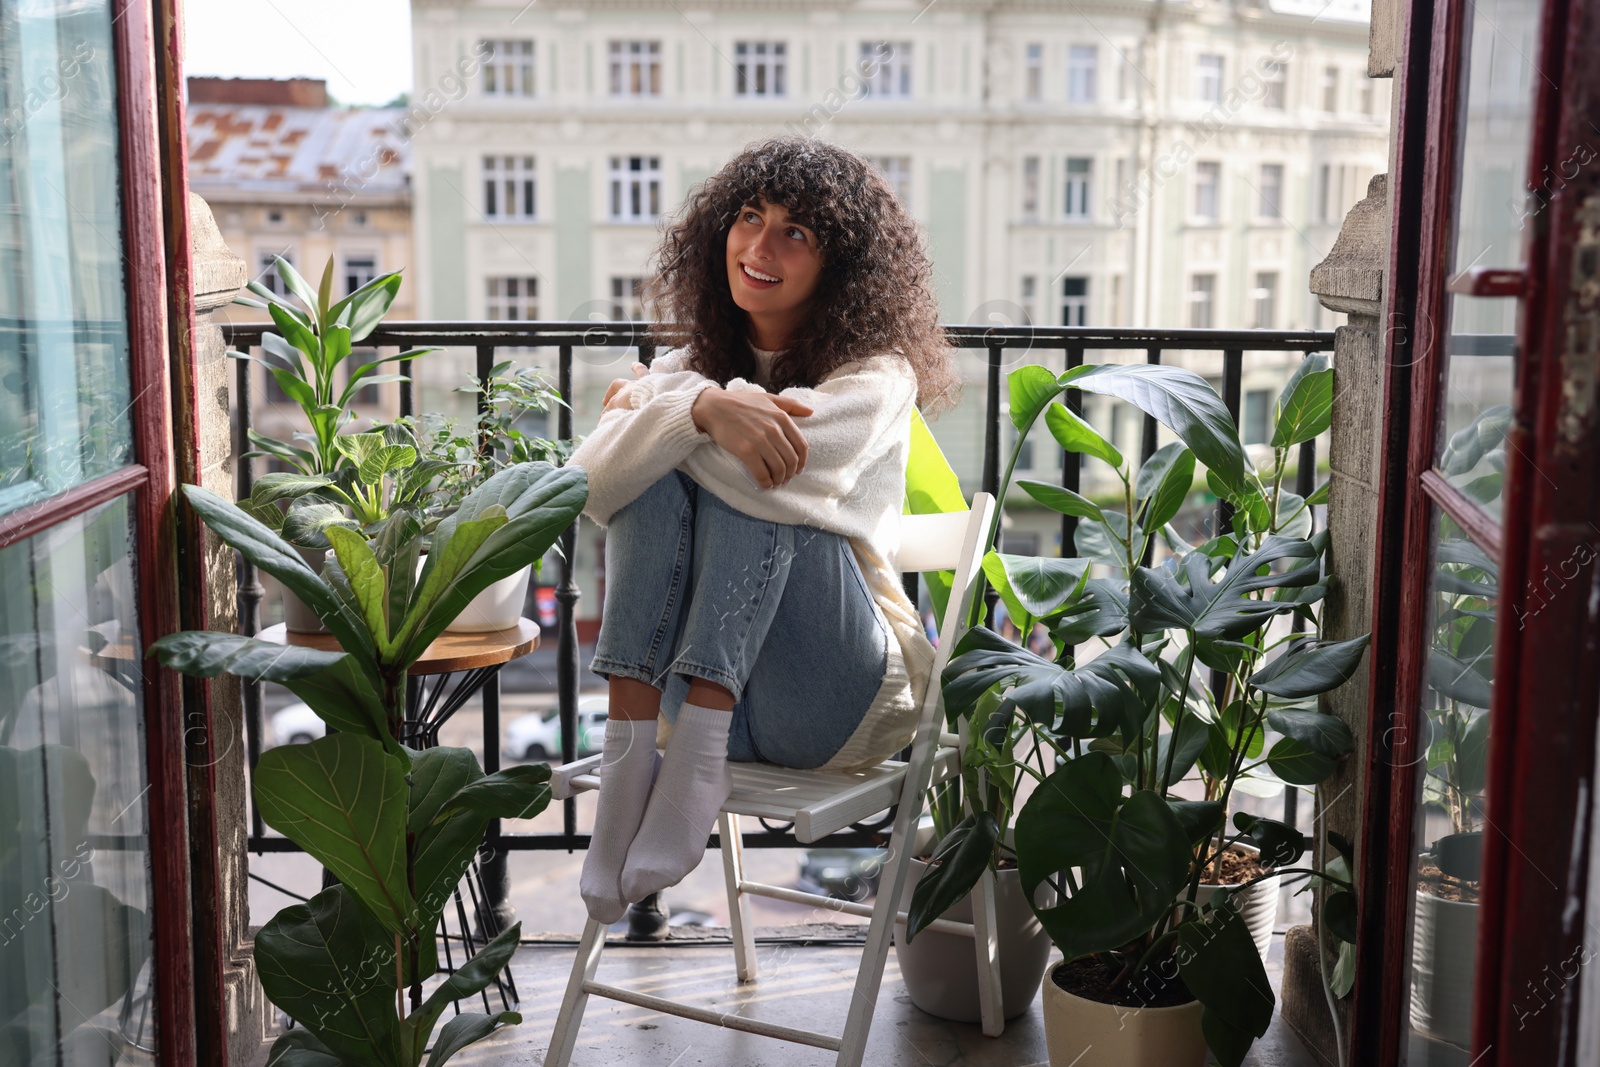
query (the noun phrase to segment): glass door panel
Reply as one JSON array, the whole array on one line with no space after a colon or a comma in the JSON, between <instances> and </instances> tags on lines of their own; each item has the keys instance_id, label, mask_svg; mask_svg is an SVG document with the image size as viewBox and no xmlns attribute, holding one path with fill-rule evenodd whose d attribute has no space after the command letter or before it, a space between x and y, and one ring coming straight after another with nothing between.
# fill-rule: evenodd
<instances>
[{"instance_id":1,"label":"glass door panel","mask_svg":"<svg viewBox=\"0 0 1600 1067\"><path fill-rule=\"evenodd\" d=\"M118 468L132 460L130 399L111 11L104 0L0 0L0 516Z\"/></svg>"},{"instance_id":2,"label":"glass door panel","mask_svg":"<svg viewBox=\"0 0 1600 1067\"><path fill-rule=\"evenodd\" d=\"M17 1067L86 1067L119 1061L117 1049L154 1047L149 951L146 786L138 622L135 610L129 497L123 497L0 550L0 1063Z\"/></svg>"},{"instance_id":3,"label":"glass door panel","mask_svg":"<svg viewBox=\"0 0 1600 1067\"><path fill-rule=\"evenodd\" d=\"M1456 175L1455 230L1450 270L1453 291L1446 296L1445 363L1437 456L1440 473L1487 512L1499 517L1505 436L1510 426L1518 300L1505 296L1471 295L1466 279L1476 270L1477 292L1484 292L1493 279L1487 272L1520 271L1524 264L1524 230L1543 202L1523 190L1531 143L1540 7L1538 0L1475 0L1465 8L1463 80Z\"/></svg>"}]
</instances>

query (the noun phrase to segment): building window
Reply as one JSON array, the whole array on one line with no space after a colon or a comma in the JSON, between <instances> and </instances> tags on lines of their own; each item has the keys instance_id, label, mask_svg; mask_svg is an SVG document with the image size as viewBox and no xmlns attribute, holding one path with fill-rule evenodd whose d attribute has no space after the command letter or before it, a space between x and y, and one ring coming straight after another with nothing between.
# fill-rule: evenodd
<instances>
[{"instance_id":1,"label":"building window","mask_svg":"<svg viewBox=\"0 0 1600 1067\"><path fill-rule=\"evenodd\" d=\"M358 348L352 350L343 362L347 375L352 375L361 368L378 360L379 354L376 348ZM380 401L380 384L366 384L358 387L354 400L355 404L368 406L377 405ZM375 373L366 375L363 381L370 382Z\"/></svg>"},{"instance_id":2,"label":"building window","mask_svg":"<svg viewBox=\"0 0 1600 1067\"><path fill-rule=\"evenodd\" d=\"M288 300L291 295L286 284L277 273L274 258L280 256L293 267L293 256L288 250L276 253L265 252L258 254L258 274L257 279L261 285L281 299Z\"/></svg>"},{"instance_id":3,"label":"building window","mask_svg":"<svg viewBox=\"0 0 1600 1067\"><path fill-rule=\"evenodd\" d=\"M1359 81L1358 98L1360 112L1366 116L1374 115L1375 97L1375 82L1369 78L1364 77Z\"/></svg>"},{"instance_id":4,"label":"building window","mask_svg":"<svg viewBox=\"0 0 1600 1067\"><path fill-rule=\"evenodd\" d=\"M1244 408L1243 443L1247 445L1268 443L1271 406L1271 392L1267 390L1251 390L1246 393Z\"/></svg>"},{"instance_id":5,"label":"building window","mask_svg":"<svg viewBox=\"0 0 1600 1067\"><path fill-rule=\"evenodd\" d=\"M1196 164L1196 178L1194 204L1194 214L1197 219L1214 222L1219 219L1220 162L1210 161L1203 161Z\"/></svg>"},{"instance_id":6,"label":"building window","mask_svg":"<svg viewBox=\"0 0 1600 1067\"><path fill-rule=\"evenodd\" d=\"M1043 81L1043 43L1028 43L1026 47L1025 57L1024 98L1029 101L1038 101L1042 99Z\"/></svg>"},{"instance_id":7,"label":"building window","mask_svg":"<svg viewBox=\"0 0 1600 1067\"><path fill-rule=\"evenodd\" d=\"M1286 69L1284 64L1275 62L1270 64L1263 70L1262 75L1265 91L1262 101L1263 107L1279 110L1285 109L1286 99Z\"/></svg>"},{"instance_id":8,"label":"building window","mask_svg":"<svg viewBox=\"0 0 1600 1067\"><path fill-rule=\"evenodd\" d=\"M909 207L909 196L911 189L911 161L909 156L870 157L870 162L881 172L903 206Z\"/></svg>"},{"instance_id":9,"label":"building window","mask_svg":"<svg viewBox=\"0 0 1600 1067\"><path fill-rule=\"evenodd\" d=\"M536 189L535 158L531 156L484 156L483 161L484 201L485 217L507 219L533 219L536 214Z\"/></svg>"},{"instance_id":10,"label":"building window","mask_svg":"<svg viewBox=\"0 0 1600 1067\"><path fill-rule=\"evenodd\" d=\"M1282 164L1271 163L1261 165L1257 216L1263 219L1276 219L1282 217L1282 202L1284 169Z\"/></svg>"},{"instance_id":11,"label":"building window","mask_svg":"<svg viewBox=\"0 0 1600 1067\"><path fill-rule=\"evenodd\" d=\"M912 94L912 44L906 41L896 42L861 42L860 49L860 67L864 92L868 95L884 98L909 98Z\"/></svg>"},{"instance_id":12,"label":"building window","mask_svg":"<svg viewBox=\"0 0 1600 1067\"><path fill-rule=\"evenodd\" d=\"M643 279L639 277L614 277L610 278L611 308L612 321L643 321L644 317L642 296L643 286Z\"/></svg>"},{"instance_id":13,"label":"building window","mask_svg":"<svg viewBox=\"0 0 1600 1067\"><path fill-rule=\"evenodd\" d=\"M661 44L655 40L614 40L609 43L609 90L612 97L658 97L661 92Z\"/></svg>"},{"instance_id":14,"label":"building window","mask_svg":"<svg viewBox=\"0 0 1600 1067\"><path fill-rule=\"evenodd\" d=\"M1131 99L1130 72L1135 69L1126 53L1118 53L1117 98L1119 102Z\"/></svg>"},{"instance_id":15,"label":"building window","mask_svg":"<svg viewBox=\"0 0 1600 1067\"><path fill-rule=\"evenodd\" d=\"M1339 68L1335 66L1327 66L1324 71L1322 90L1322 111L1331 114L1338 111Z\"/></svg>"},{"instance_id":16,"label":"building window","mask_svg":"<svg viewBox=\"0 0 1600 1067\"><path fill-rule=\"evenodd\" d=\"M538 292L538 279L534 277L495 277L487 279L486 318L490 320L533 320L538 318L537 302Z\"/></svg>"},{"instance_id":17,"label":"building window","mask_svg":"<svg viewBox=\"0 0 1600 1067\"><path fill-rule=\"evenodd\" d=\"M1030 472L1034 470L1034 440L1030 437L1022 441L1015 468L1017 472ZM1032 543L1027 552L1020 551L1014 535L1007 536L1005 551L1009 554L1037 554L1037 535L1024 534L1023 537L1032 539ZM1010 439L1007 444L1007 454L1017 446L1017 432L1013 427L1010 432Z\"/></svg>"},{"instance_id":18,"label":"building window","mask_svg":"<svg viewBox=\"0 0 1600 1067\"><path fill-rule=\"evenodd\" d=\"M1223 56L1216 54L1202 54L1197 57L1196 68L1196 95L1200 101L1213 104L1221 104L1223 89Z\"/></svg>"},{"instance_id":19,"label":"building window","mask_svg":"<svg viewBox=\"0 0 1600 1067\"><path fill-rule=\"evenodd\" d=\"M1254 302L1254 326L1260 329L1270 329L1274 327L1276 315L1276 299L1278 288L1278 272L1257 272L1255 278L1255 287L1252 294Z\"/></svg>"},{"instance_id":20,"label":"building window","mask_svg":"<svg viewBox=\"0 0 1600 1067\"><path fill-rule=\"evenodd\" d=\"M489 55L483 69L482 91L484 95L507 97L531 97L535 95L535 79L534 68L535 56L534 43L530 40L493 40L482 42L480 53L486 48Z\"/></svg>"},{"instance_id":21,"label":"building window","mask_svg":"<svg viewBox=\"0 0 1600 1067\"><path fill-rule=\"evenodd\" d=\"M1092 160L1088 158L1075 157L1066 159L1066 168L1064 212L1066 218L1076 220L1086 220L1090 218L1090 203L1092 168Z\"/></svg>"},{"instance_id":22,"label":"building window","mask_svg":"<svg viewBox=\"0 0 1600 1067\"><path fill-rule=\"evenodd\" d=\"M1022 186L1022 211L1024 219L1030 221L1037 221L1039 216L1041 161L1039 156L1028 156L1023 159Z\"/></svg>"},{"instance_id":23,"label":"building window","mask_svg":"<svg viewBox=\"0 0 1600 1067\"><path fill-rule=\"evenodd\" d=\"M1123 275L1117 274L1110 277L1110 297L1109 301L1110 319L1109 325L1120 326L1124 322L1123 297Z\"/></svg>"},{"instance_id":24,"label":"building window","mask_svg":"<svg viewBox=\"0 0 1600 1067\"><path fill-rule=\"evenodd\" d=\"M786 72L786 44L782 42L754 41L740 41L735 43L736 95L746 97L783 97L787 95Z\"/></svg>"},{"instance_id":25,"label":"building window","mask_svg":"<svg viewBox=\"0 0 1600 1067\"><path fill-rule=\"evenodd\" d=\"M1088 298L1088 277L1067 277L1062 279L1062 324L1066 326L1085 326Z\"/></svg>"},{"instance_id":26,"label":"building window","mask_svg":"<svg viewBox=\"0 0 1600 1067\"><path fill-rule=\"evenodd\" d=\"M1323 163L1319 171L1318 210L1319 221L1326 222L1330 220L1331 204L1330 198L1331 164Z\"/></svg>"},{"instance_id":27,"label":"building window","mask_svg":"<svg viewBox=\"0 0 1600 1067\"><path fill-rule=\"evenodd\" d=\"M1071 103L1094 103L1097 97L1098 48L1093 45L1073 45L1069 47L1067 96Z\"/></svg>"},{"instance_id":28,"label":"building window","mask_svg":"<svg viewBox=\"0 0 1600 1067\"><path fill-rule=\"evenodd\" d=\"M1216 276L1212 274L1197 274L1192 276L1189 297L1189 327L1203 329L1212 327Z\"/></svg>"},{"instance_id":29,"label":"building window","mask_svg":"<svg viewBox=\"0 0 1600 1067\"><path fill-rule=\"evenodd\" d=\"M614 221L652 221L659 215L661 208L661 172L659 156L627 156L610 158L610 218Z\"/></svg>"},{"instance_id":30,"label":"building window","mask_svg":"<svg viewBox=\"0 0 1600 1067\"><path fill-rule=\"evenodd\" d=\"M1021 298L1020 307L1025 324L1031 325L1036 322L1037 294L1038 280L1036 275L1026 275L1021 278L1020 292Z\"/></svg>"},{"instance_id":31,"label":"building window","mask_svg":"<svg viewBox=\"0 0 1600 1067\"><path fill-rule=\"evenodd\" d=\"M347 296L375 279L378 275L376 256L369 254L345 256L344 261L344 291Z\"/></svg>"}]
</instances>

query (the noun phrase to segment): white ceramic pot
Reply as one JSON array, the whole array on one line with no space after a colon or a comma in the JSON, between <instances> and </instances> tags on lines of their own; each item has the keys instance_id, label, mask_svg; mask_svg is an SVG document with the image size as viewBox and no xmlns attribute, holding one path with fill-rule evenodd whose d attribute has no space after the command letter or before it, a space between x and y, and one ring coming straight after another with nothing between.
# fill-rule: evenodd
<instances>
[{"instance_id":1,"label":"white ceramic pot","mask_svg":"<svg viewBox=\"0 0 1600 1067\"><path fill-rule=\"evenodd\" d=\"M1479 903L1448 900L1420 891L1416 891L1412 966L1411 1019L1414 1029L1464 1048L1470 1047Z\"/></svg>"},{"instance_id":2,"label":"white ceramic pot","mask_svg":"<svg viewBox=\"0 0 1600 1067\"><path fill-rule=\"evenodd\" d=\"M981 1021L977 962L972 938L925 929L908 944L904 940L904 925L897 923L894 947L902 978L914 1005L933 1016L953 1021L973 1023ZM1021 886L1018 870L1001 870L995 877L997 953L1000 964L1003 1017L1009 1019L1028 1011L1033 1002L1049 959L1051 945L1048 935L1029 906ZM908 910L915 887L929 865L912 857L910 873L902 894L901 911ZM972 921L971 895L961 899L940 917L954 921ZM1054 901L1053 891L1041 886L1039 899Z\"/></svg>"},{"instance_id":3,"label":"white ceramic pot","mask_svg":"<svg viewBox=\"0 0 1600 1067\"><path fill-rule=\"evenodd\" d=\"M1281 895L1281 876L1273 875L1255 883L1243 891L1230 896L1247 926L1262 958L1266 958L1270 947ZM1220 886L1200 884L1195 902L1203 906L1208 904ZM1240 844L1235 846L1255 854L1258 850L1250 846Z\"/></svg>"},{"instance_id":4,"label":"white ceramic pot","mask_svg":"<svg viewBox=\"0 0 1600 1067\"><path fill-rule=\"evenodd\" d=\"M448 632L463 633L477 633L504 630L516 626L521 617L532 572L532 565L493 583L473 598L462 612L444 629ZM417 560L419 574L426 559L424 555Z\"/></svg>"},{"instance_id":5,"label":"white ceramic pot","mask_svg":"<svg viewBox=\"0 0 1600 1067\"><path fill-rule=\"evenodd\" d=\"M282 587L285 628L290 632L308 634L324 634L330 632L319 617L296 595L286 587ZM292 546L310 568L320 574L327 554L327 550Z\"/></svg>"},{"instance_id":6,"label":"white ceramic pot","mask_svg":"<svg viewBox=\"0 0 1600 1067\"><path fill-rule=\"evenodd\" d=\"M1077 996L1056 985L1052 972L1043 978L1043 1013L1050 1067L1205 1067L1209 1054L1201 1026L1203 1007L1199 1001L1172 1007L1138 1008L1104 1004Z\"/></svg>"}]
</instances>

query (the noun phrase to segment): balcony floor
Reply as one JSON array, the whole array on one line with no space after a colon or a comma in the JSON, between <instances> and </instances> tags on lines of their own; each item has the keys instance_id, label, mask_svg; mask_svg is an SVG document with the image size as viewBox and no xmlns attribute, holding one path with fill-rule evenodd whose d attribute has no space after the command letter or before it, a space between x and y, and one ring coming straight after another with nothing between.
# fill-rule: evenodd
<instances>
[{"instance_id":1,"label":"balcony floor","mask_svg":"<svg viewBox=\"0 0 1600 1067\"><path fill-rule=\"evenodd\" d=\"M840 1032L860 952L856 947L797 947L787 944L757 944L763 977L755 984L737 984L725 930L678 930L663 948L609 944L601 962L601 980L793 1026ZM573 1061L574 1067L687 1067L694 1064L727 1067L827 1067L835 1061L832 1053L720 1028L598 998L591 997ZM910 1004L891 950L865 1059L873 1067L1032 1067L1048 1062L1038 1000L1030 1012L1010 1022L1001 1038L985 1039L977 1026L944 1022L923 1013ZM525 1023L506 1030L453 1058L453 1065L541 1064L576 950L569 944L524 945L512 962ZM1267 1035L1256 1044L1246 1063L1252 1067L1332 1067L1333 1056L1310 1053L1277 1017ZM758 935L833 937L859 935L860 926L791 927L758 930ZM1281 982L1282 935L1275 938L1267 969L1275 990Z\"/></svg>"}]
</instances>

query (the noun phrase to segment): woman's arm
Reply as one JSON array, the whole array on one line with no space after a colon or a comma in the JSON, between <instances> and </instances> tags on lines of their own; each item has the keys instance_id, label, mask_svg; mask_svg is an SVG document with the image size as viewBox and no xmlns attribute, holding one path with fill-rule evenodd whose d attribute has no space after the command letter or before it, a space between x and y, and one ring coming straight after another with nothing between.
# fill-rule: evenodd
<instances>
[{"instance_id":1,"label":"woman's arm","mask_svg":"<svg viewBox=\"0 0 1600 1067\"><path fill-rule=\"evenodd\" d=\"M636 407L618 407L603 413L597 426L574 451L569 462L589 472L589 495L583 512L599 525L606 526L611 516L680 464L684 458L711 438L696 427L691 412L701 390L718 387L714 381L702 377L696 386L688 384L645 399Z\"/></svg>"},{"instance_id":2,"label":"woman's arm","mask_svg":"<svg viewBox=\"0 0 1600 1067\"><path fill-rule=\"evenodd\" d=\"M871 535L857 520L889 506L898 513L904 491L905 439L918 384L910 364L896 356L880 356L846 365L815 388L792 387L778 394L809 406L814 413L794 419L810 448L804 469L784 484L763 489L742 462L729 451L713 443L702 443L677 465L703 487L748 514L771 521L804 524ZM758 385L737 380L729 383L728 392L762 391Z\"/></svg>"}]
</instances>

